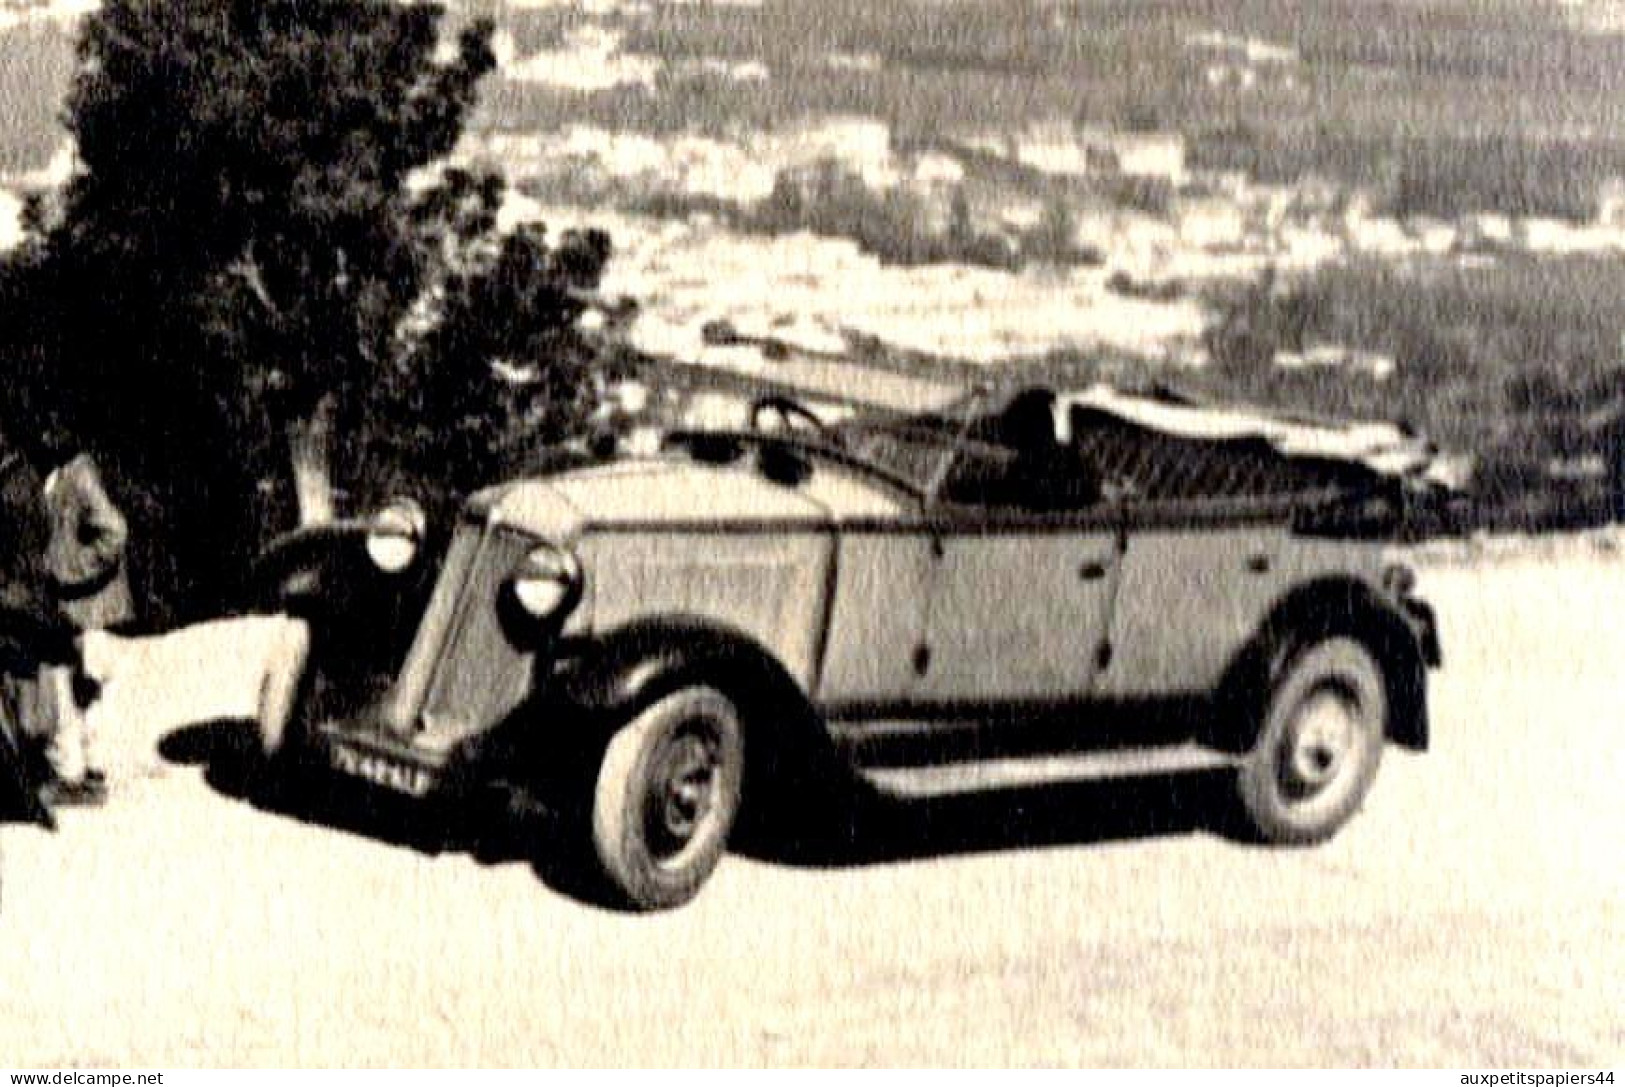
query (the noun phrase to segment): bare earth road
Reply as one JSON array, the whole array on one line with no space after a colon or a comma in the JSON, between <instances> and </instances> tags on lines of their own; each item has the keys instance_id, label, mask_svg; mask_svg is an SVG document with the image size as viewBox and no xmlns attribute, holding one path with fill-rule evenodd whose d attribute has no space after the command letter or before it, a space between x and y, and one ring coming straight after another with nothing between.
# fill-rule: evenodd
<instances>
[{"instance_id":1,"label":"bare earth road","mask_svg":"<svg viewBox=\"0 0 1625 1087\"><path fill-rule=\"evenodd\" d=\"M187 754L209 730L173 731L178 721L243 697L229 663L253 657L246 641L215 630L138 648L126 672L165 665L166 710L127 715L117 769L130 776L108 809L66 814L59 834L9 826L0 832L5 892L0 917L0 1066L742 1064L1409 1065L1598 1068L1625 1059L1625 709L1625 560L1521 561L1423 575L1444 620L1447 669L1434 682L1436 751L1421 758L1390 750L1367 810L1331 845L1303 852L1250 849L1207 831L1191 810L1204 786L1091 788L910 810L881 822L872 849L819 868L777 856L732 857L694 905L659 917L629 917L584 905L516 860L490 864L463 852L434 853L260 811L221 795ZM168 761L151 755L152 732L171 732Z\"/></svg>"}]
</instances>

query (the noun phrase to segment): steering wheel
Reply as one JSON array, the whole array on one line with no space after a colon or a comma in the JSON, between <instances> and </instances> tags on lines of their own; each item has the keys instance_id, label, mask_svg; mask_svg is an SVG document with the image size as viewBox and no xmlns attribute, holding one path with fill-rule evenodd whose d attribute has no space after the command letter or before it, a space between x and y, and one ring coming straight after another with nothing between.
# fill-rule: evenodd
<instances>
[{"instance_id":1,"label":"steering wheel","mask_svg":"<svg viewBox=\"0 0 1625 1087\"><path fill-rule=\"evenodd\" d=\"M827 424L809 408L790 397L781 395L767 395L756 399L750 405L748 415L750 430L765 432L787 432L799 429L819 433L827 430Z\"/></svg>"}]
</instances>

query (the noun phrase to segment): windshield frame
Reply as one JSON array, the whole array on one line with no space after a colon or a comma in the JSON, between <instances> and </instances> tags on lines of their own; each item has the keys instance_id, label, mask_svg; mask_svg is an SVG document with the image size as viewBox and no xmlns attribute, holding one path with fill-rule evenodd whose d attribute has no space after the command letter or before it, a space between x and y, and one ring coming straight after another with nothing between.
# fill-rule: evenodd
<instances>
[{"instance_id":1,"label":"windshield frame","mask_svg":"<svg viewBox=\"0 0 1625 1087\"><path fill-rule=\"evenodd\" d=\"M940 411L895 415L885 414L859 415L830 427L826 432L808 436L802 441L846 463L855 465L902 485L925 506L935 505L945 482L966 446L971 427L980 411L993 400L993 386L982 384L950 402ZM840 440L843 435L894 436L898 442L931 448L931 462L925 472L913 473L900 470L879 457L857 450Z\"/></svg>"},{"instance_id":2,"label":"windshield frame","mask_svg":"<svg viewBox=\"0 0 1625 1087\"><path fill-rule=\"evenodd\" d=\"M1000 384L985 380L971 386L933 410L900 412L871 404L819 429L758 429L750 427L678 427L664 433L662 446L720 443L718 452L734 441L742 447L778 446L814 456L873 477L927 509L941 503L941 491L972 440L972 430L978 418L1002 400ZM912 446L924 451L926 464L916 468L853 446L865 436L890 437L898 444Z\"/></svg>"}]
</instances>

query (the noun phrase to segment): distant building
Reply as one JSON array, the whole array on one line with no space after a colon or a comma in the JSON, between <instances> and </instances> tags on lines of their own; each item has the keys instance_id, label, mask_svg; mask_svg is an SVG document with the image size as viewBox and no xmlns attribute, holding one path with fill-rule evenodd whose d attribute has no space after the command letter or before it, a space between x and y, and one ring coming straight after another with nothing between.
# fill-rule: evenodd
<instances>
[{"instance_id":1,"label":"distant building","mask_svg":"<svg viewBox=\"0 0 1625 1087\"><path fill-rule=\"evenodd\" d=\"M1188 177L1184 137L1173 132L1129 132L1057 121L1036 124L1019 133L992 140L973 141L972 146L1001 151L1011 160L1046 174L1080 177L1122 176L1164 180L1178 185Z\"/></svg>"},{"instance_id":2,"label":"distant building","mask_svg":"<svg viewBox=\"0 0 1625 1087\"><path fill-rule=\"evenodd\" d=\"M1187 174L1185 142L1180 135L1169 133L1114 133L1109 136L1108 146L1117 158L1119 170L1126 175L1136 177L1159 178L1175 183L1183 182Z\"/></svg>"}]
</instances>

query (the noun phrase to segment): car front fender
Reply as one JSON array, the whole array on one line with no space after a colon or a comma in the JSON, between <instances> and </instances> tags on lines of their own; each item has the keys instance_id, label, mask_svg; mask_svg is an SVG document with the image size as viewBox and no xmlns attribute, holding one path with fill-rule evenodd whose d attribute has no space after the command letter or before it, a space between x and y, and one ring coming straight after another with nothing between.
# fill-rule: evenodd
<instances>
[{"instance_id":1,"label":"car front fender","mask_svg":"<svg viewBox=\"0 0 1625 1087\"><path fill-rule=\"evenodd\" d=\"M834 749L805 693L767 649L742 633L695 617L674 617L627 627L600 638L567 639L547 681L538 683L539 696L490 749L526 768L519 773L552 802L567 806L580 802L583 783L592 781L607 743L637 712L661 697L689 685L712 686L736 704L745 722L748 774L776 775L782 780L815 779L838 765L831 760Z\"/></svg>"},{"instance_id":2,"label":"car front fender","mask_svg":"<svg viewBox=\"0 0 1625 1087\"><path fill-rule=\"evenodd\" d=\"M437 565L433 540L420 544L414 561L396 573L383 571L367 556L366 541L375 524L367 519L348 519L300 528L276 537L265 547L250 568L242 611L284 613L310 619L345 619L366 628L369 617L395 616L407 603L422 605L429 578Z\"/></svg>"},{"instance_id":3,"label":"car front fender","mask_svg":"<svg viewBox=\"0 0 1625 1087\"><path fill-rule=\"evenodd\" d=\"M335 581L365 562L364 546L369 523L358 519L348 519L298 528L275 537L264 547L251 566L247 580L246 610L302 610L300 606L335 588Z\"/></svg>"},{"instance_id":4,"label":"car front fender","mask_svg":"<svg viewBox=\"0 0 1625 1087\"><path fill-rule=\"evenodd\" d=\"M714 685L746 703L768 699L806 706L807 698L781 663L765 648L744 634L704 620L686 621L680 618L633 625L582 645L570 665L558 678L554 695L572 707L591 716L617 721L647 702L688 683L702 682Z\"/></svg>"}]
</instances>

